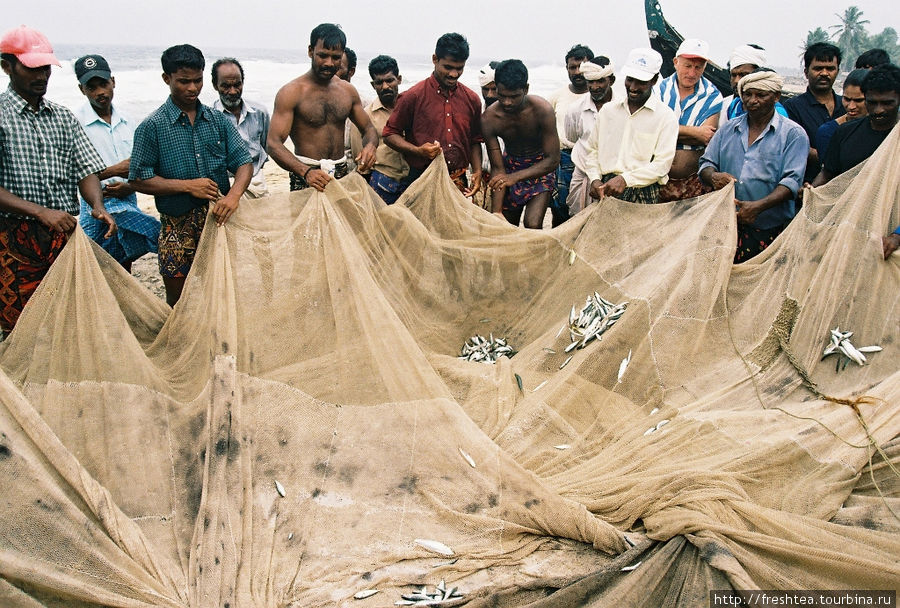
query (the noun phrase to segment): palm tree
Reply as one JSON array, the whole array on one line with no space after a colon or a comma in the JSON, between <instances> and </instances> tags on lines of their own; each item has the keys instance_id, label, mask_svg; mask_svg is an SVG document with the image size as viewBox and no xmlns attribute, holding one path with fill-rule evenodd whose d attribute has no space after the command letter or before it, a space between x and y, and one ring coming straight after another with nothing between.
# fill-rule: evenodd
<instances>
[{"instance_id":1,"label":"palm tree","mask_svg":"<svg viewBox=\"0 0 900 608\"><path fill-rule=\"evenodd\" d=\"M856 6L849 6L842 14L834 14L840 21L839 25L830 26L837 38L837 45L841 50L843 57L843 66L852 70L856 57L862 50L868 36L865 26L869 21L862 18L863 12Z\"/></svg>"}]
</instances>

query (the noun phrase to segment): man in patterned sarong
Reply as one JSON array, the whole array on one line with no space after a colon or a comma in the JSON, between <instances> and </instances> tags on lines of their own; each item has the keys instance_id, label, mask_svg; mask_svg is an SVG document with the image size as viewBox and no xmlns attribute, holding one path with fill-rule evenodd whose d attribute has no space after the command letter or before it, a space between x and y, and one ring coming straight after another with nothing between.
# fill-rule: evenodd
<instances>
[{"instance_id":1,"label":"man in patterned sarong","mask_svg":"<svg viewBox=\"0 0 900 608\"><path fill-rule=\"evenodd\" d=\"M528 71L521 61L513 59L499 63L495 71L498 100L484 112L482 127L491 164L491 179L488 185L492 195L492 211L517 226L524 213L525 228L540 229L556 183L556 169L559 163L559 143L554 112L549 103L540 97L528 95ZM505 142L505 153L501 152L499 138Z\"/></svg>"}]
</instances>

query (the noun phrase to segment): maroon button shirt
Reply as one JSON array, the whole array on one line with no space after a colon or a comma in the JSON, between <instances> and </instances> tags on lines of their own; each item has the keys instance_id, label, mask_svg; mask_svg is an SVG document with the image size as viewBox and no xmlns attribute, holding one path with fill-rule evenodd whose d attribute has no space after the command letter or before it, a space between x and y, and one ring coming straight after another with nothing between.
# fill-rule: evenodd
<instances>
[{"instance_id":1,"label":"maroon button shirt","mask_svg":"<svg viewBox=\"0 0 900 608\"><path fill-rule=\"evenodd\" d=\"M442 88L432 73L427 79L418 83L401 95L383 131L383 136L400 135L413 145L417 146L437 140L441 145L449 172L467 168L470 163L470 153L472 144L484 142L481 133L481 104L478 95L461 83L451 90ZM410 166L417 169L424 169L430 162L417 155L404 155Z\"/></svg>"}]
</instances>

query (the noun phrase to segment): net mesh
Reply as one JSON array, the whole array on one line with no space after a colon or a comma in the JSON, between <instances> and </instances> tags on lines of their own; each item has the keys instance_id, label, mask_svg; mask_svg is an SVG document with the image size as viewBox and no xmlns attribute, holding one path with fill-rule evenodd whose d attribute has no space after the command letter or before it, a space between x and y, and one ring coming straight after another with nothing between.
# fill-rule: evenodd
<instances>
[{"instance_id":1,"label":"net mesh","mask_svg":"<svg viewBox=\"0 0 900 608\"><path fill-rule=\"evenodd\" d=\"M711 588L897 589L900 548L899 415L900 259L881 260L881 238L900 223L900 131L896 130L865 165L808 194L803 210L771 247L743 266L731 265L736 238L731 189L672 204L646 206L605 199L552 231L517 230L463 198L436 161L395 206L385 206L355 173L317 192L311 190L244 202L225 228L208 221L184 294L172 312L78 231L74 234L0 351L0 606L105 606L139 607L388 606L414 588L446 580L468 606L704 606ZM569 312L592 293L628 307L618 323L584 348L567 353ZM883 346L866 364L835 371L834 358L819 359L834 326L854 331L853 344ZM491 335L504 338L518 353L491 365L456 358L467 338ZM437 540L453 552L442 556L415 541ZM370 587L380 592L363 601L352 597ZM850 405L827 397L863 397Z\"/></svg>"}]
</instances>

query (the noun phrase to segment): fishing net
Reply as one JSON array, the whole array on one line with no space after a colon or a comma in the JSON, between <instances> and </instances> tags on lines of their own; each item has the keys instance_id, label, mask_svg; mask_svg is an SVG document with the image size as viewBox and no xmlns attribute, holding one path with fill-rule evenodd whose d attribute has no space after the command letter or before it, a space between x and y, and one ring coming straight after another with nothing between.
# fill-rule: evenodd
<instances>
[{"instance_id":1,"label":"fishing net","mask_svg":"<svg viewBox=\"0 0 900 608\"><path fill-rule=\"evenodd\" d=\"M310 190L245 202L224 228L208 222L183 297L172 312L78 231L68 243L0 352L0 607L173 607L388 606L422 587L459 588L444 606L699 606L714 589L896 589L900 580L900 439L898 345L900 334L900 259L882 260L880 239L900 223L900 131L895 131L868 163L808 195L802 212L772 246L752 261L734 267L735 217L731 189L676 203L644 207L606 198L552 231L520 231L461 197L438 160L394 206L383 205L356 173L329 185L324 194ZM570 351L569 315L595 293L626 310L599 338ZM821 355L835 326L852 332L855 346L881 345L864 366ZM460 348L475 335L506 341L517 353L491 364L460 360ZM352 596L368 588L380 591L363 600Z\"/></svg>"}]
</instances>

